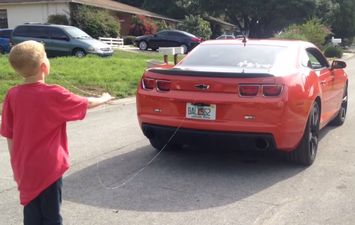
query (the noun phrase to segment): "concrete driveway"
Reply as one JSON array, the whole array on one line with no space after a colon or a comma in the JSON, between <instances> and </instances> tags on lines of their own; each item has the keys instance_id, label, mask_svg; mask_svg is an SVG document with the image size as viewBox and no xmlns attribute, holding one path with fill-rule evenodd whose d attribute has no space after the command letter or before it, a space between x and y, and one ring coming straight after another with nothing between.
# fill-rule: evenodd
<instances>
[{"instance_id":1,"label":"concrete driveway","mask_svg":"<svg viewBox=\"0 0 355 225\"><path fill-rule=\"evenodd\" d=\"M280 160L277 154L262 153L256 154L243 154L221 149L193 149L187 148L180 152L163 151L154 162L122 187L117 188L149 162L157 153L141 133L137 122L134 98L117 101L111 105L90 111L84 121L69 123L68 127L69 145L71 153L71 168L64 176L64 200L62 209L65 225L116 225L120 224L135 225L147 224L192 225L214 225L218 224L249 225L255 224L272 225L290 224L305 225L355 225L355 151L355 146L353 129L355 122L355 99L351 97L355 92L355 59L350 59L348 63L347 71L350 76L349 83L349 109L346 123L340 127L327 127L322 131L318 155L314 165L306 169L299 166L288 164ZM13 181L5 139L0 138L0 225L21 225L22 217L22 209L19 204L16 186Z\"/></svg>"}]
</instances>

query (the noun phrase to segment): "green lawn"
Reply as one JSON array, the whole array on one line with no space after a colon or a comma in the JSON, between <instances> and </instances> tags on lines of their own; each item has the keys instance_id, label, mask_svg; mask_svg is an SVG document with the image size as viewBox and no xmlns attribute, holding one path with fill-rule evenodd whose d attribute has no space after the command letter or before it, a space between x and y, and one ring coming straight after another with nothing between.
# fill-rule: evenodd
<instances>
[{"instance_id":1,"label":"green lawn","mask_svg":"<svg viewBox=\"0 0 355 225\"><path fill-rule=\"evenodd\" d=\"M70 57L55 58L50 59L51 67L51 73L45 82L49 84L58 84L68 89L73 92L84 96L88 95L72 87L67 82L83 90L99 95L103 92L108 92L117 98L122 98L135 95L138 83L143 73L147 67L147 60L153 59L163 61L163 56L157 54L135 53L120 51L116 51L114 57L108 58L102 58L94 56L88 56L81 59ZM22 79L13 71L8 62L7 56L0 56L0 103L2 103L6 93L10 87L21 83ZM173 62L173 56L169 56L169 61ZM180 54L179 61L183 58ZM62 78L66 80L65 82Z\"/></svg>"}]
</instances>

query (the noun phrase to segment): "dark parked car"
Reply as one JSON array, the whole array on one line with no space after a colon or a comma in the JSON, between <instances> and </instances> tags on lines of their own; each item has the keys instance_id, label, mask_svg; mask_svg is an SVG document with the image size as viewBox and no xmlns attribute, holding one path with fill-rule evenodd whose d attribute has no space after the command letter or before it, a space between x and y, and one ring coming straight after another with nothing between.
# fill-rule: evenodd
<instances>
[{"instance_id":1,"label":"dark parked car","mask_svg":"<svg viewBox=\"0 0 355 225\"><path fill-rule=\"evenodd\" d=\"M9 53L10 49L10 37L13 30L14 29L0 29L0 54L5 54Z\"/></svg>"},{"instance_id":2,"label":"dark parked car","mask_svg":"<svg viewBox=\"0 0 355 225\"><path fill-rule=\"evenodd\" d=\"M137 37L134 42L134 45L138 47L142 50L153 49L151 50L156 51L160 47L184 47L184 53L186 54L202 42L202 40L194 35L184 31L178 30L163 30L153 35L149 35L141 36Z\"/></svg>"}]
</instances>

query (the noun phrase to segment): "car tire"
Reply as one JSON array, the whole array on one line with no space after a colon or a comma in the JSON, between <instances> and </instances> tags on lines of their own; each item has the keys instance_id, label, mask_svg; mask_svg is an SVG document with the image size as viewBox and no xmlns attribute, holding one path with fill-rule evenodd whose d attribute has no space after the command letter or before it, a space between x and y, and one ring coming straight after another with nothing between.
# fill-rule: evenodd
<instances>
[{"instance_id":1,"label":"car tire","mask_svg":"<svg viewBox=\"0 0 355 225\"><path fill-rule=\"evenodd\" d=\"M82 49L75 49L73 52L73 56L77 57L78 58L82 58L86 56L86 52Z\"/></svg>"},{"instance_id":2,"label":"car tire","mask_svg":"<svg viewBox=\"0 0 355 225\"><path fill-rule=\"evenodd\" d=\"M157 138L152 138L154 139L149 139L150 143L156 150L161 151L164 147L166 143L163 143L161 140ZM168 143L168 144L164 150L181 150L183 148L183 144L173 143Z\"/></svg>"},{"instance_id":3,"label":"car tire","mask_svg":"<svg viewBox=\"0 0 355 225\"><path fill-rule=\"evenodd\" d=\"M183 47L184 53L185 54L189 53L188 52L188 46L185 44L183 44L179 47Z\"/></svg>"},{"instance_id":4,"label":"car tire","mask_svg":"<svg viewBox=\"0 0 355 225\"><path fill-rule=\"evenodd\" d=\"M320 109L319 105L316 100L312 105L312 106L307 122L303 136L300 143L296 149L290 152L286 152L286 157L289 162L303 165L308 166L312 165L315 160L317 154L318 146L319 133L320 115Z\"/></svg>"},{"instance_id":5,"label":"car tire","mask_svg":"<svg viewBox=\"0 0 355 225\"><path fill-rule=\"evenodd\" d=\"M144 51L148 49L148 45L146 41L140 41L138 45L140 50L144 50Z\"/></svg>"},{"instance_id":6,"label":"car tire","mask_svg":"<svg viewBox=\"0 0 355 225\"><path fill-rule=\"evenodd\" d=\"M330 122L330 125L339 126L343 125L345 121L347 112L348 102L348 84L346 84L344 91L342 102L341 106L336 117Z\"/></svg>"},{"instance_id":7,"label":"car tire","mask_svg":"<svg viewBox=\"0 0 355 225\"><path fill-rule=\"evenodd\" d=\"M5 54L4 50L0 45L0 55L1 55Z\"/></svg>"}]
</instances>

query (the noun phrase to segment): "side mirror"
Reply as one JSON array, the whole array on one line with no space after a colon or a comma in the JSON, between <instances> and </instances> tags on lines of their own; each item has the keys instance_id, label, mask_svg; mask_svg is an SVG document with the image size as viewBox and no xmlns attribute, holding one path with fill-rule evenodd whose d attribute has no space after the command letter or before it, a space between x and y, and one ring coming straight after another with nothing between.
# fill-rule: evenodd
<instances>
[{"instance_id":1,"label":"side mirror","mask_svg":"<svg viewBox=\"0 0 355 225\"><path fill-rule=\"evenodd\" d=\"M155 34L152 36L157 37L157 35Z\"/></svg>"},{"instance_id":2,"label":"side mirror","mask_svg":"<svg viewBox=\"0 0 355 225\"><path fill-rule=\"evenodd\" d=\"M347 67L347 66L346 62L338 60L334 60L331 65L331 69L342 69Z\"/></svg>"}]
</instances>

